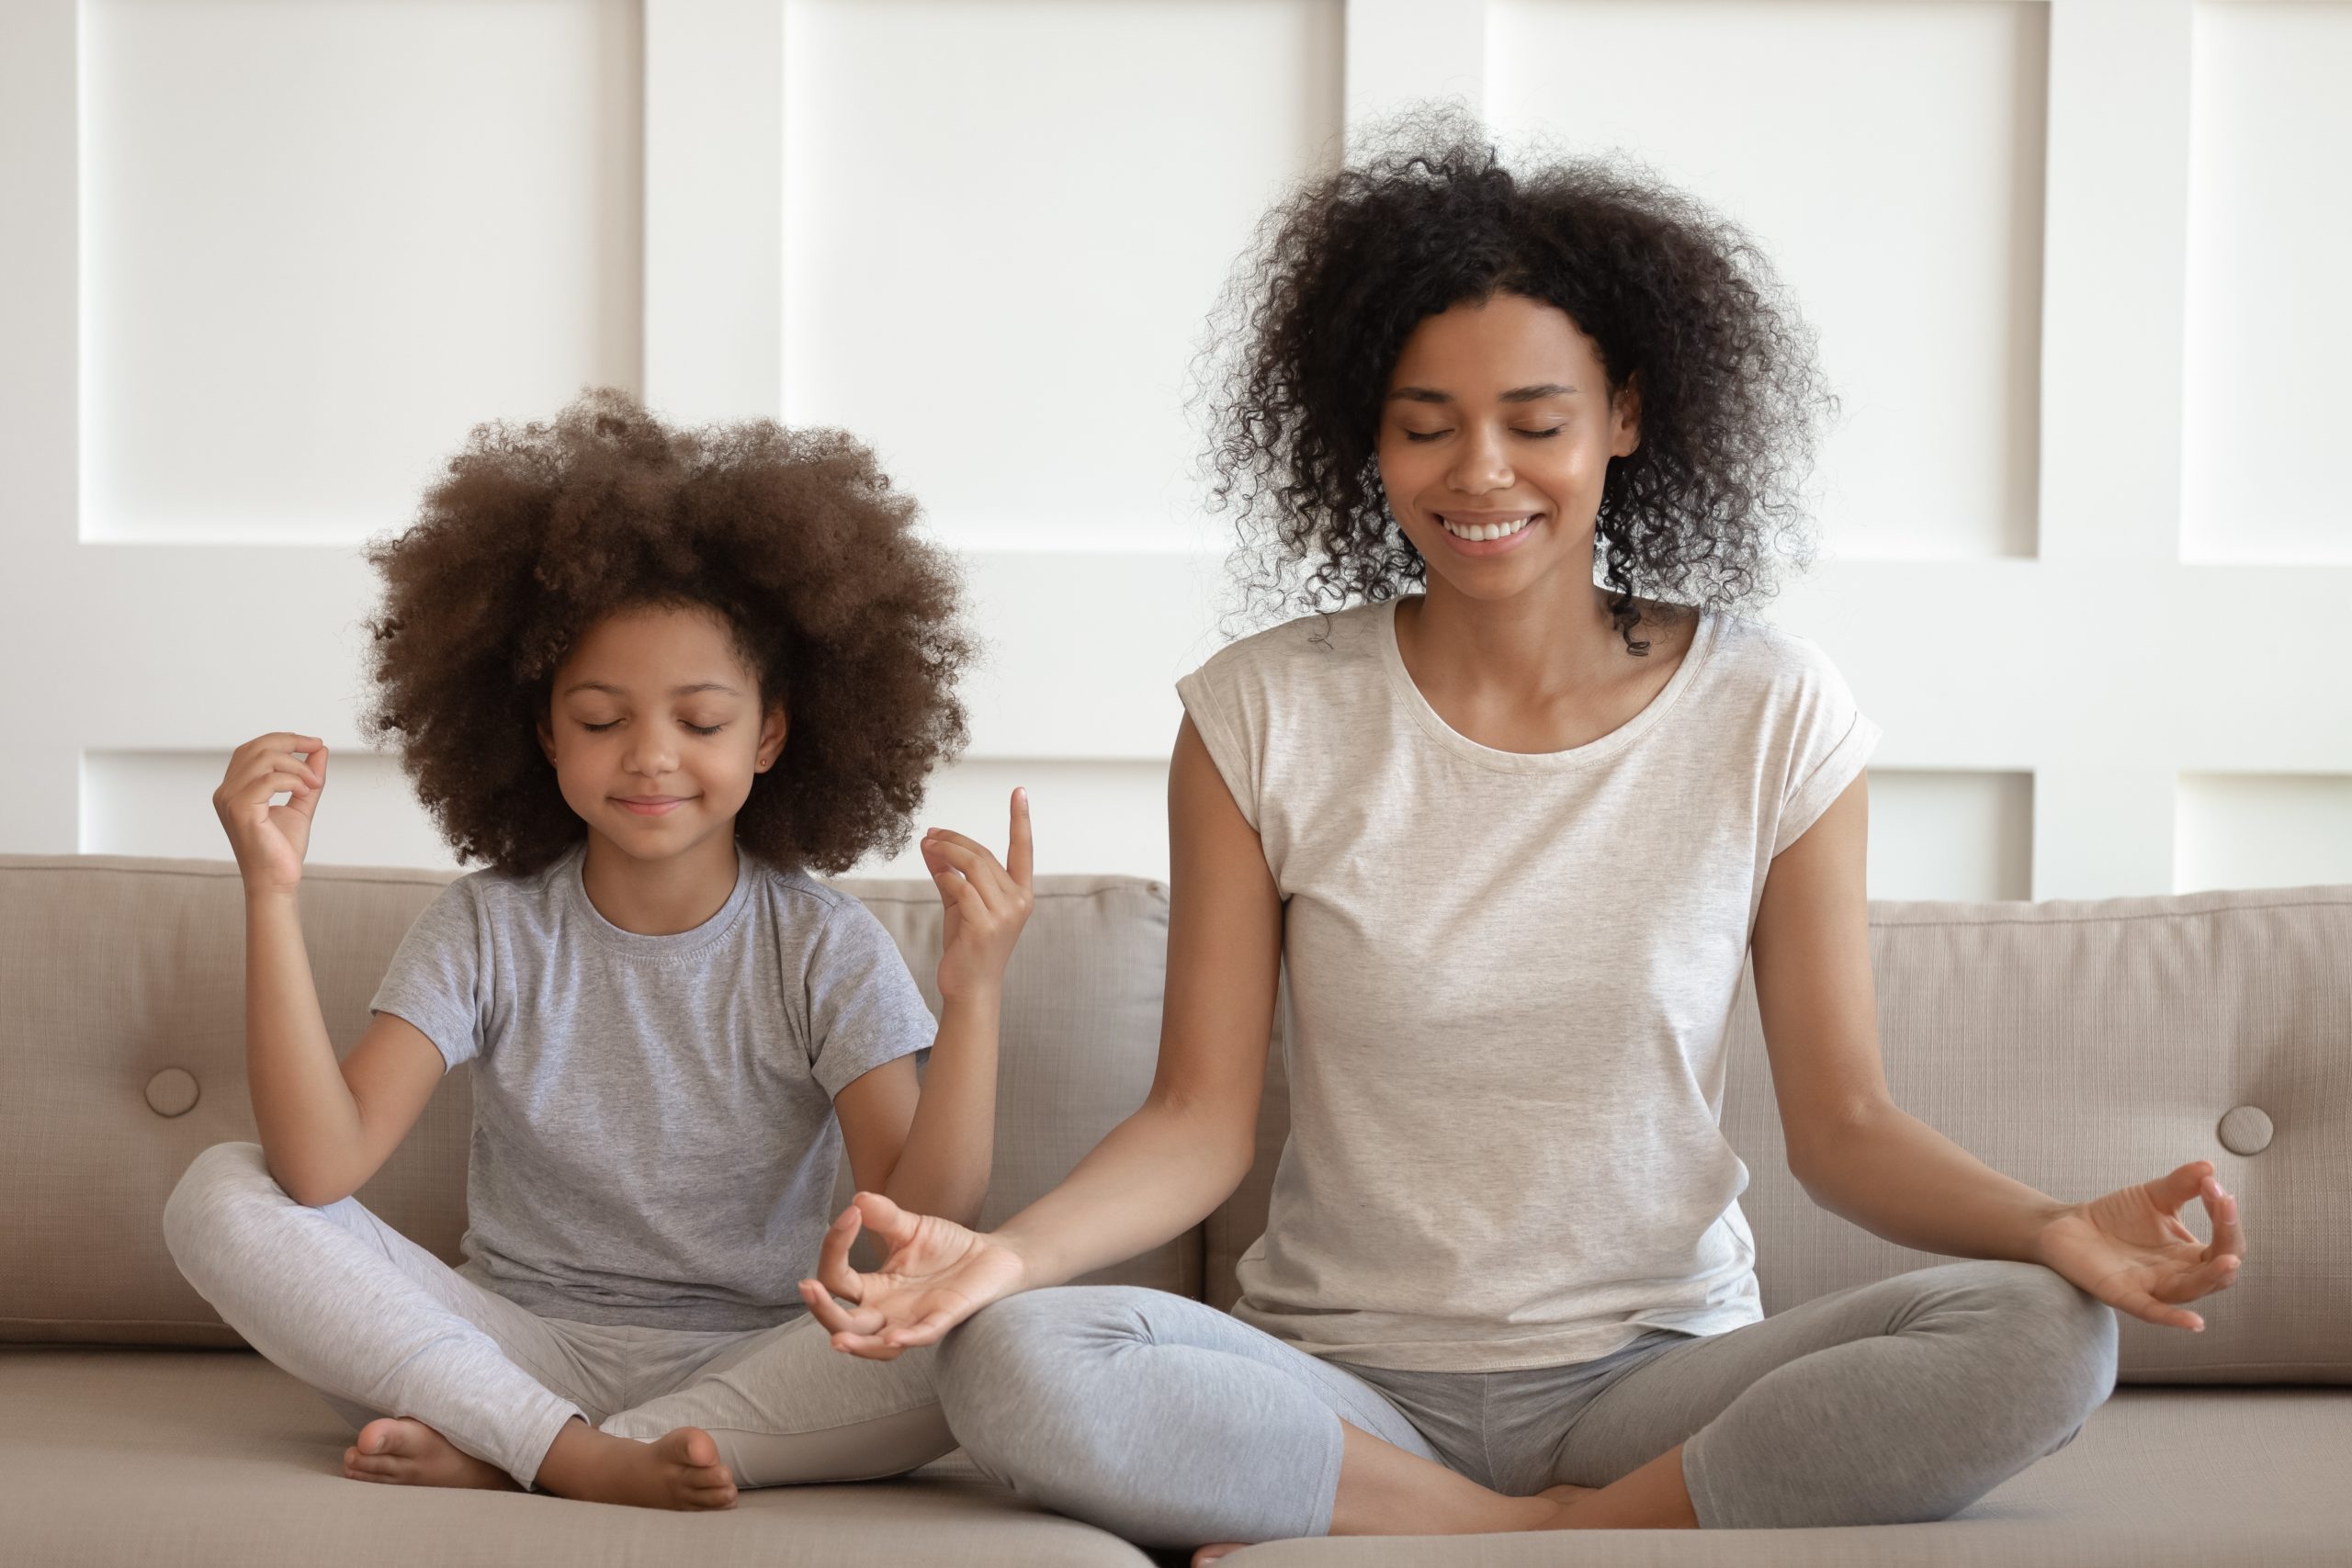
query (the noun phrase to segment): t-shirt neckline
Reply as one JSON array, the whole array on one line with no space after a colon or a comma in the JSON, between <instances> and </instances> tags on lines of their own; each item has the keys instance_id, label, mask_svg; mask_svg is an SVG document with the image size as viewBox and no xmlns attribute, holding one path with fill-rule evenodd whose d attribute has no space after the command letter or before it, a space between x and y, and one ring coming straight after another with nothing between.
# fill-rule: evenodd
<instances>
[{"instance_id":1,"label":"t-shirt neckline","mask_svg":"<svg viewBox=\"0 0 2352 1568\"><path fill-rule=\"evenodd\" d=\"M1696 677L1716 642L1720 617L1712 610L1701 609L1691 645L1668 681L1640 711L1618 728L1579 746L1551 752L1523 753L1486 747L1453 729L1435 710L1414 682L1404 662L1396 637L1396 613L1401 599L1392 599L1381 604L1374 630L1381 661L1397 698L1425 733L1449 751L1486 767L1509 772L1542 772L1579 767L1614 756L1661 723Z\"/></svg>"},{"instance_id":2,"label":"t-shirt neckline","mask_svg":"<svg viewBox=\"0 0 2352 1568\"><path fill-rule=\"evenodd\" d=\"M739 845L737 879L726 902L708 919L684 931L662 934L634 933L614 924L597 909L584 888L585 843L573 847L560 873L567 899L591 935L606 947L630 957L668 961L692 955L727 936L748 904L753 876L752 857Z\"/></svg>"}]
</instances>

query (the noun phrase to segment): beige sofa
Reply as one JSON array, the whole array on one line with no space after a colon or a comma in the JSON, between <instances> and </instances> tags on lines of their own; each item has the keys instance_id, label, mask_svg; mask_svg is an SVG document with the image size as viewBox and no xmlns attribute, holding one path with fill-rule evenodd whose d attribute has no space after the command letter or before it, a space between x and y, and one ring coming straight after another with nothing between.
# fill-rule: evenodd
<instances>
[{"instance_id":1,"label":"beige sofa","mask_svg":"<svg viewBox=\"0 0 2352 1568\"><path fill-rule=\"evenodd\" d=\"M2211 1325L2200 1337L2124 1322L2120 1390L2076 1439L1947 1523L1883 1529L1767 1532L1651 1532L1265 1543L1236 1564L1864 1564L2269 1565L2352 1562L2352 886L2083 904L1875 904L1872 936L1887 1070L1897 1100L1999 1167L2061 1196L2083 1197L2208 1156L2243 1201L2251 1243L2241 1284L2204 1304ZM348 1483L338 1472L346 1430L321 1400L236 1344L172 1269L158 1233L163 1199L199 1149L254 1134L242 1072L240 885L226 863L0 856L0 1561L10 1564L684 1562L775 1565L1142 1563L1149 1557L1103 1531L1033 1509L950 1459L907 1481L749 1494L734 1512L689 1517L519 1495L430 1493ZM1011 975L992 1221L1035 1196L1143 1096L1151 1076L1162 974L1164 891L1134 878L1047 878ZM1751 1002L1740 1002L1724 1122L1753 1173L1747 1200L1768 1310L1926 1262L1815 1210L1786 1172ZM303 912L328 1022L339 1042L356 1039L372 987L407 924L444 879L425 873L319 867L308 874ZM458 1242L469 1110L461 1071L362 1200L445 1257ZM1275 1071L1253 1179L1202 1228L1108 1276L1229 1303L1234 1258L1256 1235L1284 1115ZM928 984L938 939L937 905L928 883L855 883Z\"/></svg>"}]
</instances>

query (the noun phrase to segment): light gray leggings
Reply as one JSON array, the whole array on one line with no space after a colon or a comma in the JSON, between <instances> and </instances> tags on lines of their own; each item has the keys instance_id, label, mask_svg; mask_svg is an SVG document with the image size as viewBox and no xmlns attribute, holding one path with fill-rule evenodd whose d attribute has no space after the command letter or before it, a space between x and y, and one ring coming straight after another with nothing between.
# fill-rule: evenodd
<instances>
[{"instance_id":1,"label":"light gray leggings","mask_svg":"<svg viewBox=\"0 0 2352 1568\"><path fill-rule=\"evenodd\" d=\"M166 1245L187 1280L266 1358L322 1393L355 1426L380 1414L413 1417L529 1486L556 1435L574 1415L616 1435L649 1441L684 1425L708 1430L740 1486L870 1479L919 1467L954 1447L931 1385L931 1357L915 1353L884 1364L835 1352L821 1326L803 1314L773 1328L720 1332L586 1324L539 1316L462 1277L351 1199L312 1209L294 1201L269 1175L257 1145L227 1143L199 1154L165 1204Z\"/></svg>"},{"instance_id":2,"label":"light gray leggings","mask_svg":"<svg viewBox=\"0 0 2352 1568\"><path fill-rule=\"evenodd\" d=\"M2113 1311L2041 1265L1967 1260L1817 1298L1758 1323L1705 1337L1656 1329L1611 1356L1577 1366L1488 1373L1408 1372L1339 1365L1309 1356L1198 1302L1133 1287L1052 1288L1009 1297L982 1310L943 1342L936 1380L951 1428L983 1472L1048 1506L1155 1548L1323 1535L1329 1527L1346 1423L1510 1495L1528 1495L1555 1483L1603 1486L1682 1443L1682 1472L1702 1529L1862 1525L1942 1519L2070 1439L2114 1387L2117 1331Z\"/></svg>"}]
</instances>

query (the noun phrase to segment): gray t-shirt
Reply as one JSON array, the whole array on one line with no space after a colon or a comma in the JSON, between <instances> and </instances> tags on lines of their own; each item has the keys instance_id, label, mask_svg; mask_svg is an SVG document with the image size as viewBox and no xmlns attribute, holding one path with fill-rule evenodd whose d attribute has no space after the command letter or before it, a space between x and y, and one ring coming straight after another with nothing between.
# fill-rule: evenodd
<instances>
[{"instance_id":1,"label":"gray t-shirt","mask_svg":"<svg viewBox=\"0 0 2352 1568\"><path fill-rule=\"evenodd\" d=\"M1770 864L1860 772L1879 735L1829 661L1805 639L1754 623L1705 615L1683 660L1655 700L1618 730L1567 751L1529 755L1490 750L1453 730L1419 694L1396 650L1392 604L1295 621L1229 646L1178 684L1182 699L1239 809L1258 832L1284 907L1291 1129L1276 1171L1266 1233L1240 1259L1238 1317L1314 1354L1384 1368L1464 1371L1569 1365L1611 1354L1651 1325L1712 1334L1761 1319L1752 1238L1736 1201L1748 1174L1719 1130L1725 1030Z\"/></svg>"},{"instance_id":2,"label":"gray t-shirt","mask_svg":"<svg viewBox=\"0 0 2352 1568\"><path fill-rule=\"evenodd\" d=\"M606 921L584 894L578 847L541 872L522 878L481 871L456 880L415 919L370 1005L419 1028L452 1066L471 1060L474 1109L462 1274L538 1314L591 1323L735 1331L769 1325L804 1311L796 1285L816 1264L842 1145L831 1098L869 1069L930 1046L935 1025L891 938L856 898L741 853L737 884L723 908L694 931L658 937L628 932Z\"/></svg>"}]
</instances>

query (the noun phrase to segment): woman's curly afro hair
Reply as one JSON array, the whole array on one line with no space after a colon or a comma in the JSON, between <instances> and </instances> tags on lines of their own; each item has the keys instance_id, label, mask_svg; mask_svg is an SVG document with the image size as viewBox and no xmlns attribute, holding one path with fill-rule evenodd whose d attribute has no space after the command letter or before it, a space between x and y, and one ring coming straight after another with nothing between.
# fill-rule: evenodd
<instances>
[{"instance_id":1,"label":"woman's curly afro hair","mask_svg":"<svg viewBox=\"0 0 2352 1568\"><path fill-rule=\"evenodd\" d=\"M368 549L385 588L373 632L371 736L395 746L420 797L460 857L520 874L543 867L585 836L536 739L558 665L588 628L616 611L650 605L705 606L725 619L767 705L784 704L789 733L775 766L757 777L734 827L743 849L774 863L838 874L870 850L901 845L931 769L961 750L967 731L952 683L973 652L958 621L958 577L946 557L914 536L915 502L891 488L871 451L840 431L786 429L764 420L685 431L664 425L620 391L586 392L549 423L479 425L424 500L418 522Z\"/></svg>"},{"instance_id":2,"label":"woman's curly afro hair","mask_svg":"<svg viewBox=\"0 0 2352 1568\"><path fill-rule=\"evenodd\" d=\"M1555 160L1514 175L1476 125L1458 111L1437 110L1390 122L1365 160L1306 186L1268 215L1219 307L1209 353L1231 355L1211 400L1213 504L1237 513L1246 600L1321 612L1393 597L1425 580L1425 563L1391 516L1374 461L1380 410L1401 346L1418 324L1456 304L1510 292L1559 308L1596 344L1613 392L1639 373L1641 442L1634 455L1611 460L1596 525L1601 577L1619 633L1636 653L1637 595L1668 604L1728 608L1771 593L1776 549L1801 561L1811 554L1798 488L1812 462L1818 421L1837 407L1815 368L1814 334L1788 305L1768 263L1747 232L1650 176L1599 160Z\"/></svg>"}]
</instances>

